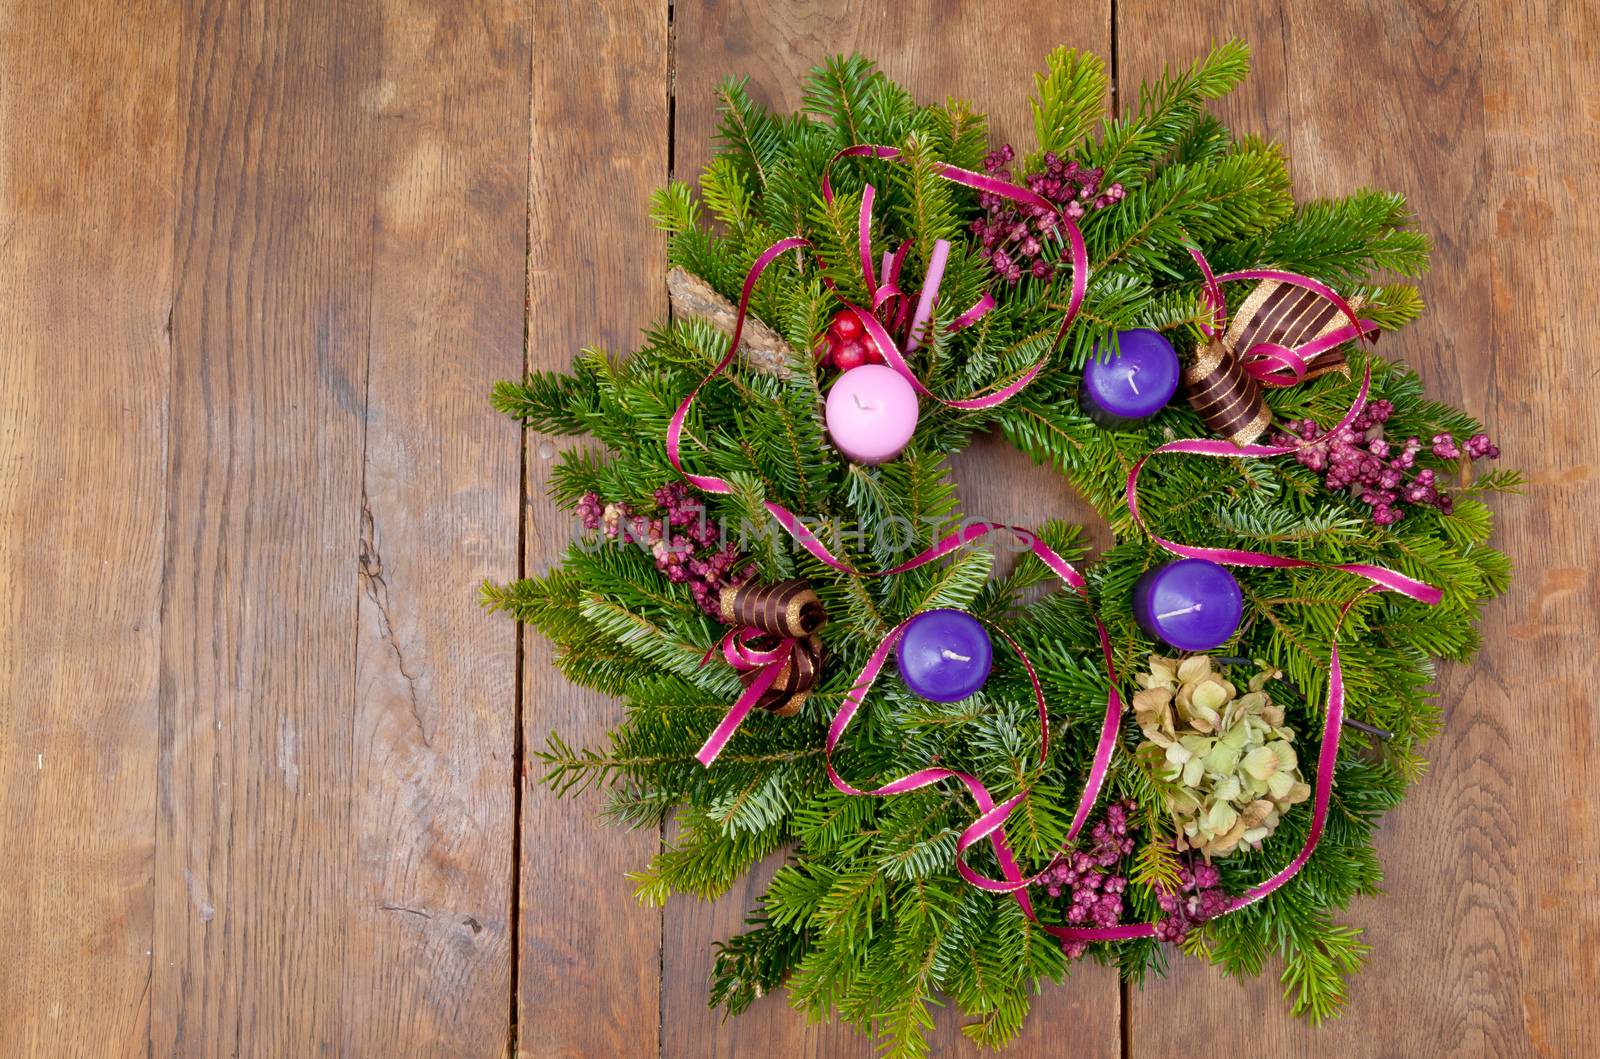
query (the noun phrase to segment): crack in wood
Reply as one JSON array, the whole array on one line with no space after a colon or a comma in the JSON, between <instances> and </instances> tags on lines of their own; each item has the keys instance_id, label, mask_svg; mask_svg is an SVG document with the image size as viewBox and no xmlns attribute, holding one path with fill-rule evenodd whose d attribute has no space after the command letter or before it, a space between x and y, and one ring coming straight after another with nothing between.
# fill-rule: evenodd
<instances>
[{"instance_id":1,"label":"crack in wood","mask_svg":"<svg viewBox=\"0 0 1600 1059\"><path fill-rule=\"evenodd\" d=\"M389 904L381 904L380 910L410 915L431 920L434 914L425 909L419 909L401 905Z\"/></svg>"},{"instance_id":2,"label":"crack in wood","mask_svg":"<svg viewBox=\"0 0 1600 1059\"><path fill-rule=\"evenodd\" d=\"M431 749L432 741L422 715L417 683L419 675L409 668L395 631L388 604L389 591L384 572L383 560L376 546L375 522L367 494L363 491L361 509L361 531L359 547L359 574L365 593L376 609L380 624L380 635L393 653L398 671L407 683L410 710L423 745Z\"/></svg>"}]
</instances>

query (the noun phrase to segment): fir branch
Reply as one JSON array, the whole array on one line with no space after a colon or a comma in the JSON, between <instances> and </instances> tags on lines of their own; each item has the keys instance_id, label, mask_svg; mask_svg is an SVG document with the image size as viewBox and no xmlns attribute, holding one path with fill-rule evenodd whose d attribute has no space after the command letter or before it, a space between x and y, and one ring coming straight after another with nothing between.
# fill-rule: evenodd
<instances>
[{"instance_id":1,"label":"fir branch","mask_svg":"<svg viewBox=\"0 0 1600 1059\"><path fill-rule=\"evenodd\" d=\"M869 91L879 76L870 61L860 56L834 56L810 72L803 95L803 106L806 112L831 123L839 131L842 144L874 142L866 132Z\"/></svg>"},{"instance_id":2,"label":"fir branch","mask_svg":"<svg viewBox=\"0 0 1600 1059\"><path fill-rule=\"evenodd\" d=\"M1033 113L1038 154L1031 157L1028 169L1037 168L1039 158L1046 153L1066 154L1079 146L1102 116L1109 88L1109 82L1103 61L1095 54L1068 48L1058 48L1047 56L1045 73L1035 75L1035 96L1030 102Z\"/></svg>"},{"instance_id":3,"label":"fir branch","mask_svg":"<svg viewBox=\"0 0 1600 1059\"><path fill-rule=\"evenodd\" d=\"M719 88L719 108L721 115L717 136L719 144L726 153L720 157L737 165L753 180L759 193L765 193L769 186L768 171L775 163L783 147L782 127L766 109L751 101L746 90L748 79L727 78Z\"/></svg>"}]
</instances>

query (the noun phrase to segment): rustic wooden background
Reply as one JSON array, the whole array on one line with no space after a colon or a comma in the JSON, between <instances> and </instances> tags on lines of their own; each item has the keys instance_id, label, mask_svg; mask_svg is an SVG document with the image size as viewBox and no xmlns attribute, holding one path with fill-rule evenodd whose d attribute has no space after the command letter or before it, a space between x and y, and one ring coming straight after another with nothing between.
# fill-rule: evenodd
<instances>
[{"instance_id":1,"label":"rustic wooden background","mask_svg":"<svg viewBox=\"0 0 1600 1059\"><path fill-rule=\"evenodd\" d=\"M1531 488L1501 503L1501 541L1521 567L1515 590L1487 612L1481 662L1440 674L1449 720L1429 777L1382 832L1391 895L1350 909L1374 948L1347 1015L1318 1034L1284 1016L1273 979L1235 985L1190 962L1141 994L1092 967L1043 996L1016 1055L1571 1056L1600 1035L1596 686L1600 362L1591 354L1600 253L1600 12L1582 0L1164 4L1161 0L951 2L510 0L3 0L0 10L0 882L0 1056L868 1056L867 1042L835 1027L808 1025L774 996L727 1024L703 1003L711 941L736 928L756 886L714 904L639 909L620 874L652 853L657 834L601 831L584 805L560 806L523 770L521 748L557 727L576 740L602 732L615 710L551 673L545 646L477 608L476 583L544 567L568 531L541 496L555 448L490 413L488 386L594 343L627 350L637 329L664 311L662 244L646 224L646 192L707 158L715 81L736 71L773 105L793 106L801 71L828 53L861 49L926 99L963 94L994 114L1000 135L1024 137L1028 76L1058 42L1104 51L1123 90L1231 34L1253 42L1256 71L1225 116L1287 142L1305 196L1375 184L1407 191L1438 246L1427 318L1385 348L1419 366L1435 393L1480 411ZM970 510L1013 519L1082 511L1059 483L990 443L961 459ZM937 1053L970 1052L945 1012Z\"/></svg>"}]
</instances>

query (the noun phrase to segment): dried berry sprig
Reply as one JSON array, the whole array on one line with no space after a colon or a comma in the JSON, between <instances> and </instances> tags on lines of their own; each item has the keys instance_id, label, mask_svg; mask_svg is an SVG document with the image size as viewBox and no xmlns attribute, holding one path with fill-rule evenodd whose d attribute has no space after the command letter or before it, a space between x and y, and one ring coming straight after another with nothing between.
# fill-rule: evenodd
<instances>
[{"instance_id":1,"label":"dried berry sprig","mask_svg":"<svg viewBox=\"0 0 1600 1059\"><path fill-rule=\"evenodd\" d=\"M1121 922L1128 879L1119 869L1121 861L1133 851L1135 843L1130 834L1130 821L1136 806L1131 800L1108 804L1104 817L1092 827L1086 848L1067 853L1043 873L1038 883L1051 898L1067 898L1066 922L1075 926L1113 927ZM1068 959L1077 959L1087 950L1088 942L1068 939L1062 941L1062 948Z\"/></svg>"},{"instance_id":2,"label":"dried berry sprig","mask_svg":"<svg viewBox=\"0 0 1600 1059\"><path fill-rule=\"evenodd\" d=\"M1417 457L1424 446L1420 438L1410 437L1397 450L1384 435L1384 425L1394 413L1393 403L1382 399L1371 401L1351 423L1322 438L1322 428L1309 419L1291 421L1273 439L1274 444L1298 446L1295 453L1299 463L1323 475L1323 485L1331 491L1348 490L1371 508L1375 525L1392 525L1406 516L1406 504L1430 506L1447 515L1453 510L1453 497L1443 489L1434 468L1416 468ZM1460 446L1449 432L1431 438L1431 453L1439 459L1497 459L1501 453L1486 434L1475 434Z\"/></svg>"},{"instance_id":3,"label":"dried berry sprig","mask_svg":"<svg viewBox=\"0 0 1600 1059\"><path fill-rule=\"evenodd\" d=\"M635 512L625 502L604 502L596 491L586 492L579 500L576 511L587 530L602 530L607 538L624 543L635 543L652 555L658 568L674 583L686 583L700 608L714 617L719 616L719 602L722 586L741 584L755 574L754 564L748 562L733 541L725 541L722 526L706 517L706 510L684 482L663 485L653 493L660 513L649 517Z\"/></svg>"},{"instance_id":4,"label":"dried berry sprig","mask_svg":"<svg viewBox=\"0 0 1600 1059\"><path fill-rule=\"evenodd\" d=\"M1025 273L1042 280L1052 279L1056 268L1042 256L1046 242L1058 235L1058 213L1044 207L1024 204L989 193L980 194L980 205L986 213L971 223L971 231L979 238L981 255L989 261L994 272L1008 283L1017 284ZM1085 168L1078 162L1064 160L1052 152L1044 155L1045 169L1026 177L1024 183L1032 192L1057 205L1066 216L1076 221L1090 209L1099 209L1121 200L1125 193L1121 183L1114 183L1102 190L1103 168ZM984 169L987 174L1009 182L1013 177L1008 167L1015 157L1014 149L1007 143L984 157Z\"/></svg>"},{"instance_id":5,"label":"dried berry sprig","mask_svg":"<svg viewBox=\"0 0 1600 1059\"><path fill-rule=\"evenodd\" d=\"M1192 860L1178 868L1179 887L1172 889L1157 884L1157 901L1165 915L1155 922L1155 937L1161 941L1181 944L1191 929L1224 913L1228 909L1229 899L1222 889L1220 872L1216 867L1203 861Z\"/></svg>"}]
</instances>

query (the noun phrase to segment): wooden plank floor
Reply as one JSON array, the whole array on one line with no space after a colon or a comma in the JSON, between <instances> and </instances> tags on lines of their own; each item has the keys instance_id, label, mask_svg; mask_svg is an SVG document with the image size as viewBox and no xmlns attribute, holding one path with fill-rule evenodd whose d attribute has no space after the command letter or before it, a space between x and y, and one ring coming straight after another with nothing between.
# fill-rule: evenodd
<instances>
[{"instance_id":1,"label":"wooden plank floor","mask_svg":"<svg viewBox=\"0 0 1600 1059\"><path fill-rule=\"evenodd\" d=\"M1487 613L1480 663L1440 673L1448 730L1433 746L1434 770L1381 833L1390 896L1351 908L1374 950L1343 1019L1315 1032L1284 1016L1272 978L1239 986L1189 961L1141 994L1091 966L1042 998L1016 1055L1571 1056L1600 1038L1600 813L1596 803L1600 363L1592 353L1600 256L1600 12L1582 1L1357 3L969 0L719 0L715 2L444 0L60 0L0 4L0 933L0 1056L870 1056L869 1043L836 1027L808 1025L774 996L727 1023L703 1003L711 942L736 928L758 886L713 903L639 909L621 873L648 858L661 836L601 830L586 803L560 806L522 767L522 747L556 728L577 739L603 732L613 709L552 673L544 645L477 609L476 583L547 565L569 528L541 496L556 447L493 416L484 397L492 380L564 362L589 342L621 350L664 306L661 241L647 226L645 194L670 175L691 176L710 152L711 89L726 72L746 74L766 102L792 107L800 71L829 52L863 50L925 99L962 94L993 113L999 136L1025 136L1028 75L1059 42L1110 54L1120 90L1235 33L1254 44L1256 74L1224 111L1237 126L1284 139L1305 196L1375 185L1407 191L1438 247L1426 318L1387 348L1420 368L1433 392L1480 412L1531 487L1497 505L1519 580ZM969 510L1011 520L1085 513L1061 484L992 442L960 458ZM949 1012L938 1018L936 1054L970 1054Z\"/></svg>"}]
</instances>

